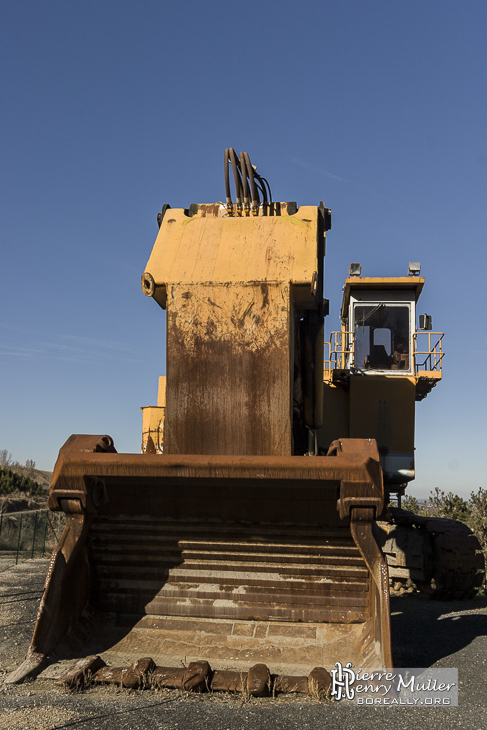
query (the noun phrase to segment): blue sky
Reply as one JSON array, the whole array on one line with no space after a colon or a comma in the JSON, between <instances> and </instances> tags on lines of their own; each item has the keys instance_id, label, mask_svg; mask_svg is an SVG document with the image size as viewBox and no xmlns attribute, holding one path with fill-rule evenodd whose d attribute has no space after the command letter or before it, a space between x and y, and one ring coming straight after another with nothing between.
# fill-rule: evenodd
<instances>
[{"instance_id":1,"label":"blue sky","mask_svg":"<svg viewBox=\"0 0 487 730\"><path fill-rule=\"evenodd\" d=\"M119 451L140 450L141 406L156 402L157 378L164 368L164 318L161 310L141 293L140 279L157 233L156 215L165 201L176 207L223 199L223 150L230 145L247 151L271 184L274 199L326 205L333 210L333 227L327 239L326 294L332 304L327 330L337 328L342 285L351 261L361 261L364 276L406 275L409 260L420 260L426 283L419 310L433 314L433 328L445 331L444 381L418 408L415 496L425 496L435 486L464 495L487 485L484 470L486 396L482 363L487 360L487 346L477 318L485 309L487 140L486 61L487 5L483 1L307 0L300 2L164 2L19 0L2 4L0 66L2 78L0 256L0 444L18 460L35 459L39 468L52 469L59 448L71 433L110 433Z\"/></svg>"}]
</instances>

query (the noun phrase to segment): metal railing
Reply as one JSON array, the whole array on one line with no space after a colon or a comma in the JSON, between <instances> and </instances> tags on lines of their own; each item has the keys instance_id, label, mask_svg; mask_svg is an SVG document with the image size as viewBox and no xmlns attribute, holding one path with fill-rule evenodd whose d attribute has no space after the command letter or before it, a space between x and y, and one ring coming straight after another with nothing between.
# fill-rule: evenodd
<instances>
[{"instance_id":1,"label":"metal railing","mask_svg":"<svg viewBox=\"0 0 487 730\"><path fill-rule=\"evenodd\" d=\"M344 369L352 365L354 358L354 333L347 331L335 331L330 333L330 341L325 343L325 349L324 372L325 379L331 379L333 370L340 369Z\"/></svg>"},{"instance_id":2,"label":"metal railing","mask_svg":"<svg viewBox=\"0 0 487 730\"><path fill-rule=\"evenodd\" d=\"M440 377L442 372L442 360L444 356L442 348L442 341L444 333L419 330L413 334L413 352L414 374L425 371L434 372ZM349 331L336 331L330 333L330 341L325 342L324 379L331 381L333 370L351 368L355 367L354 333Z\"/></svg>"},{"instance_id":3,"label":"metal railing","mask_svg":"<svg viewBox=\"0 0 487 730\"><path fill-rule=\"evenodd\" d=\"M415 332L413 336L414 356L414 371L416 375L421 371L435 372L441 377L442 369L442 360L444 356L442 348L442 340L445 333L426 331L421 330ZM419 346L425 343L421 350Z\"/></svg>"}]
</instances>

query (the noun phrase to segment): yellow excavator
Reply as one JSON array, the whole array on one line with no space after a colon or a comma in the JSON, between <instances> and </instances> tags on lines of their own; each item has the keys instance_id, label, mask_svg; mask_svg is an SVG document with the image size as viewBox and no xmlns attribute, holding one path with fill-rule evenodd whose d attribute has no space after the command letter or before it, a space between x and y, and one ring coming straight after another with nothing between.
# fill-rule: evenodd
<instances>
[{"instance_id":1,"label":"yellow excavator","mask_svg":"<svg viewBox=\"0 0 487 730\"><path fill-rule=\"evenodd\" d=\"M391 494L413 476L414 399L423 397L441 377L441 345L428 348L424 367L418 367L414 309L423 281L416 273L401 279L368 279L352 274L345 284L341 332L334 334L325 355L323 277L326 232L331 228L331 211L325 207L273 202L268 181L257 173L247 154L225 150L225 202L173 209L165 205L158 217L159 232L142 278L143 292L167 312L167 374L160 381L158 406L143 408L143 441L141 454L117 454L110 436L73 435L60 450L50 490L49 508L66 514L66 528L52 558L27 660L8 678L11 683L35 676L51 663L68 657L77 661L59 681L78 681L89 672L96 681L138 686L149 681L159 686L217 690L321 692L329 683L329 670L339 661L367 669L392 667L387 559L399 561L392 531L378 528L378 519L392 520L385 509Z\"/></svg>"}]
</instances>

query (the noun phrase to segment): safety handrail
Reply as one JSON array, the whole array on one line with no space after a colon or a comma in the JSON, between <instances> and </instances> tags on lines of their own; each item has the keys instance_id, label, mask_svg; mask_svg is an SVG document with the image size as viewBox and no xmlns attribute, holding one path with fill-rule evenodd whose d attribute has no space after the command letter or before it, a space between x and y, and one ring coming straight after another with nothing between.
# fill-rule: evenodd
<instances>
[{"instance_id":1,"label":"safety handrail","mask_svg":"<svg viewBox=\"0 0 487 730\"><path fill-rule=\"evenodd\" d=\"M415 376L420 372L434 372L441 377L444 353L442 347L442 340L445 333L420 330L413 333L413 352L414 372ZM331 332L329 341L325 343L324 377L331 380L333 370L351 368L355 367L354 332L342 330ZM426 338L426 345L421 348Z\"/></svg>"},{"instance_id":2,"label":"safety handrail","mask_svg":"<svg viewBox=\"0 0 487 730\"><path fill-rule=\"evenodd\" d=\"M442 340L445 333L420 330L422 331L417 331L413 334L414 356L414 368L416 376L420 371L437 372L441 377L442 367L442 361L444 354L442 347ZM424 341L427 337L427 345L421 349L419 347L419 336ZM434 338L437 338L433 345Z\"/></svg>"},{"instance_id":3,"label":"safety handrail","mask_svg":"<svg viewBox=\"0 0 487 730\"><path fill-rule=\"evenodd\" d=\"M324 343L327 350L328 357L325 356L324 367L325 377L331 374L334 369L344 369L353 365L354 349L354 333L350 331L341 331L335 331L330 333L330 341Z\"/></svg>"}]
</instances>

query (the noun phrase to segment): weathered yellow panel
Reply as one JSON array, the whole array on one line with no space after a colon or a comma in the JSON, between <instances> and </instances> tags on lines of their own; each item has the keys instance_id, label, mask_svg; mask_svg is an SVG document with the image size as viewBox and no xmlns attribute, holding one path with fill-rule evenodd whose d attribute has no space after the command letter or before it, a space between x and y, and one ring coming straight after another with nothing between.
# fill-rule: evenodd
<instances>
[{"instance_id":1,"label":"weathered yellow panel","mask_svg":"<svg viewBox=\"0 0 487 730\"><path fill-rule=\"evenodd\" d=\"M161 306L165 306L165 289L168 283L196 283L277 282L287 282L295 284L310 284L321 267L317 242L320 211L316 206L301 206L294 215L234 218L209 216L186 216L184 209L169 209L164 218L145 272L153 278L157 292L155 298Z\"/></svg>"},{"instance_id":2,"label":"weathered yellow panel","mask_svg":"<svg viewBox=\"0 0 487 730\"><path fill-rule=\"evenodd\" d=\"M164 414L165 408L160 406L141 407L143 417L142 434L142 453L163 453L164 429Z\"/></svg>"},{"instance_id":3,"label":"weathered yellow panel","mask_svg":"<svg viewBox=\"0 0 487 730\"><path fill-rule=\"evenodd\" d=\"M352 376L350 382L350 438L376 438L379 449L382 453L414 453L415 401L415 378L377 375L368 375L364 376Z\"/></svg>"},{"instance_id":4,"label":"weathered yellow panel","mask_svg":"<svg viewBox=\"0 0 487 730\"><path fill-rule=\"evenodd\" d=\"M183 209L167 209L142 280L143 291L167 311L167 391L164 443L165 453L287 455L293 450L293 391L295 372L301 359L294 321L307 322L308 329L299 346L306 350L309 366L301 374L306 384L302 405L304 422L310 429L321 423L316 405L322 403L321 374L323 355L322 310L325 224L322 207L302 206L292 215L288 215L288 204L278 203L273 210L277 215L231 218L220 204L194 206L191 215ZM317 373L318 388L312 373Z\"/></svg>"},{"instance_id":5,"label":"weathered yellow panel","mask_svg":"<svg viewBox=\"0 0 487 730\"><path fill-rule=\"evenodd\" d=\"M163 453L164 431L164 425L166 398L166 376L159 376L159 382L157 406L153 406L141 407L142 415L142 436L141 453Z\"/></svg>"},{"instance_id":6,"label":"weathered yellow panel","mask_svg":"<svg viewBox=\"0 0 487 730\"><path fill-rule=\"evenodd\" d=\"M158 396L157 405L161 407L165 407L166 403L166 376L160 376L159 379L158 392Z\"/></svg>"}]
</instances>

